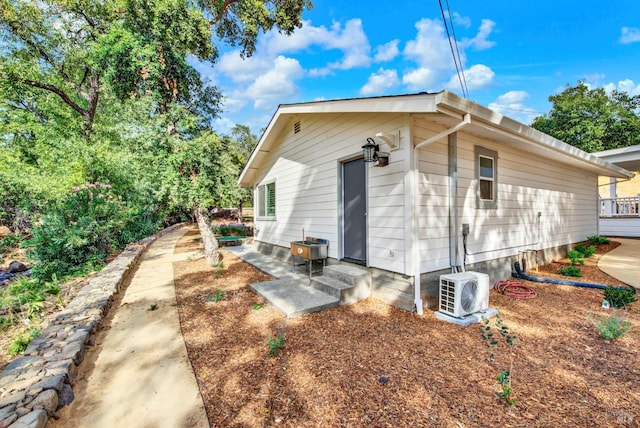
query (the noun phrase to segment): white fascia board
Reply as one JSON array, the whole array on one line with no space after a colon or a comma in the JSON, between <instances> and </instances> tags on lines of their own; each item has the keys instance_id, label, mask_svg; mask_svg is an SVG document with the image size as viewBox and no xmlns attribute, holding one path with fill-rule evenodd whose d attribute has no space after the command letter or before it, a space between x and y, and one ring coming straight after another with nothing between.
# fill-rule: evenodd
<instances>
[{"instance_id":1,"label":"white fascia board","mask_svg":"<svg viewBox=\"0 0 640 428\"><path fill-rule=\"evenodd\" d=\"M438 105L439 110L444 113L450 109L464 113L470 113L472 117L472 122L484 124L503 134L508 134L527 143L538 146L546 151L550 151L560 158L564 158L580 164L587 168L596 172L600 175L623 178L631 178L635 175L627 170L561 141L557 139L478 104L467 100L447 91L437 94L440 101Z\"/></svg>"}]
</instances>

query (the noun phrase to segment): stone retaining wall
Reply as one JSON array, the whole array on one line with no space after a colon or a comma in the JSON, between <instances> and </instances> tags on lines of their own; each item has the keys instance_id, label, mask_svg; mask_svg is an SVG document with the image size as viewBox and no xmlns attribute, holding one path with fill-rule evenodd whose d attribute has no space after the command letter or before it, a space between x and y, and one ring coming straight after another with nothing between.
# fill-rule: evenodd
<instances>
[{"instance_id":1,"label":"stone retaining wall","mask_svg":"<svg viewBox=\"0 0 640 428\"><path fill-rule=\"evenodd\" d=\"M50 417L55 416L57 410L73 401L74 397L72 387L76 381L79 365L83 360L87 347L94 344L96 334L109 310L114 299L135 269L142 254L156 239L184 225L177 224L127 247L123 252L96 275L61 312L54 314L39 336L30 343L23 355L10 363L0 374L0 428L8 427L17 428L27 427L32 428L43 428Z\"/></svg>"}]
</instances>

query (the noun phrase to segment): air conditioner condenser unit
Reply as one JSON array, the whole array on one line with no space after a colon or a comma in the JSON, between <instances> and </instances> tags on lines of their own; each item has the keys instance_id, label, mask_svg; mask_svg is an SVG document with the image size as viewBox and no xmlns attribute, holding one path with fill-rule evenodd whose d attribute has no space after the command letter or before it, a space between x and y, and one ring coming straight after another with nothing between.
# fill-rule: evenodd
<instances>
[{"instance_id":1,"label":"air conditioner condenser unit","mask_svg":"<svg viewBox=\"0 0 640 428\"><path fill-rule=\"evenodd\" d=\"M439 312L458 318L464 317L468 315L486 310L489 306L489 300L490 280L487 274L472 271L449 274L440 276L439 291Z\"/></svg>"}]
</instances>

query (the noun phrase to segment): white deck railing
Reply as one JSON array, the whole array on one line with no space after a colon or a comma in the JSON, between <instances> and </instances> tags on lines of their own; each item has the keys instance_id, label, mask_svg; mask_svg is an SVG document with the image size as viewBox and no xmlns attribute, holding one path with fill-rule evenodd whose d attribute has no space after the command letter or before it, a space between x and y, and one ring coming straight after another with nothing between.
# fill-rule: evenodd
<instances>
[{"instance_id":1,"label":"white deck railing","mask_svg":"<svg viewBox=\"0 0 640 428\"><path fill-rule=\"evenodd\" d=\"M638 210L640 202L640 194L636 197L605 198L600 198L600 217L639 217L639 212Z\"/></svg>"}]
</instances>

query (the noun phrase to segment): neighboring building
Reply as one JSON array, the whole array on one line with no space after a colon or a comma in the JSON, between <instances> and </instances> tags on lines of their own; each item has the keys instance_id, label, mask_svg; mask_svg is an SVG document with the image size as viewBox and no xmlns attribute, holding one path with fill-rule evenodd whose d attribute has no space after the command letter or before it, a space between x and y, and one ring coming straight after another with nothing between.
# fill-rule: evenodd
<instances>
[{"instance_id":1,"label":"neighboring building","mask_svg":"<svg viewBox=\"0 0 640 428\"><path fill-rule=\"evenodd\" d=\"M594 153L592 154L613 164L636 173L632 179L620 179L613 177L599 177L598 186L600 198L599 211L600 216L599 233L607 236L640 237L640 145L636 145Z\"/></svg>"},{"instance_id":2,"label":"neighboring building","mask_svg":"<svg viewBox=\"0 0 640 428\"><path fill-rule=\"evenodd\" d=\"M290 242L308 235L329 240L329 258L332 263L355 263L369 268L374 274L373 295L397 306L422 313L423 307L435 305L438 275L465 268L490 274L492 281L509 277L512 263L526 250L538 250L539 262L558 257L572 244L598 232L597 175L630 178L629 172L477 104L445 91L437 93L314 102L279 106L238 180L242 186L255 189L255 240L262 251L288 258ZM369 141L379 144L378 163L364 163L362 147Z\"/></svg>"}]
</instances>

